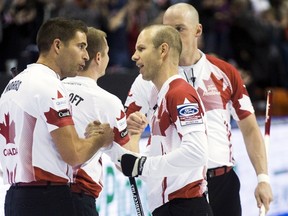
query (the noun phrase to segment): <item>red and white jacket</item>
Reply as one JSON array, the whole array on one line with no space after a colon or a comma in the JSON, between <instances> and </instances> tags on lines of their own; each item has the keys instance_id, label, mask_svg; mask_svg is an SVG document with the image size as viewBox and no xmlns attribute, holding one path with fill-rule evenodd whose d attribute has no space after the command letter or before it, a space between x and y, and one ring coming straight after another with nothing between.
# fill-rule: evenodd
<instances>
[{"instance_id":1,"label":"red and white jacket","mask_svg":"<svg viewBox=\"0 0 288 216\"><path fill-rule=\"evenodd\" d=\"M231 123L230 125L231 116L237 121L244 119L252 113L255 113L246 88L239 73L234 66L224 61L213 56L207 55L201 52L202 55L200 60L196 64L185 67L179 67L179 74L189 83L193 85L191 78L196 77L194 85L205 107L207 119L208 137L209 153L208 168L214 168L224 166L234 166L233 150L231 140ZM151 118L157 99L157 91L152 82L143 80L141 73L133 83L125 103L126 111L127 116L136 111L140 111L146 115L151 124Z\"/></svg>"}]
</instances>

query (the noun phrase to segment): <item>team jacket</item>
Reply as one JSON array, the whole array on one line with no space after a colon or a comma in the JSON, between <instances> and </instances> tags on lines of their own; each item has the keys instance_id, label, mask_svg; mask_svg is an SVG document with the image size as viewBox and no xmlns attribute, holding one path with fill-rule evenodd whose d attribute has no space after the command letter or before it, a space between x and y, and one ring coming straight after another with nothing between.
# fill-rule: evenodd
<instances>
[{"instance_id":1,"label":"team jacket","mask_svg":"<svg viewBox=\"0 0 288 216\"><path fill-rule=\"evenodd\" d=\"M61 127L74 124L72 120L68 96L59 78L54 71L43 65L39 64L30 64L25 70L10 81L1 96L0 103L0 156L3 173L3 182L10 184L20 182L28 182L41 180L66 183L71 181L73 176L73 168L63 161L51 137L50 132Z\"/></svg>"},{"instance_id":2,"label":"team jacket","mask_svg":"<svg viewBox=\"0 0 288 216\"><path fill-rule=\"evenodd\" d=\"M174 75L165 82L158 94L158 99L151 118L151 135L147 147L147 157L142 174L147 185L148 203L151 211L167 202L177 198L190 198L202 196L206 188L206 182L205 177L208 154L208 146L207 141L205 113L197 91L178 75Z\"/></svg>"},{"instance_id":3,"label":"team jacket","mask_svg":"<svg viewBox=\"0 0 288 216\"><path fill-rule=\"evenodd\" d=\"M126 144L129 140L127 129L126 117L121 100L114 95L99 87L94 79L78 76L73 78L67 78L62 81L69 94L70 100L72 107L73 118L77 132L80 136L84 137L85 127L91 122L97 120L103 123L109 123L115 135L114 138L113 149ZM106 150L102 148L87 162L78 167L74 167L74 182L77 183L73 185L72 190L76 192L80 190L96 198L98 197L102 189L102 164L101 159L102 153ZM115 153L115 157L123 153ZM110 148L110 152L114 153Z\"/></svg>"},{"instance_id":4,"label":"team jacket","mask_svg":"<svg viewBox=\"0 0 288 216\"><path fill-rule=\"evenodd\" d=\"M245 86L238 71L230 64L229 64L213 56L202 54L201 59L194 65L187 67L179 67L179 73L186 81L192 85L191 77L193 76L192 69L196 79L194 85L205 107L207 119L209 154L208 168L213 168L225 165L229 166L233 166L234 162L232 150L231 135L231 128L230 121L231 116L237 121L244 119L252 113L254 113L253 107ZM140 111L146 114L151 124L151 117L157 98L157 92L155 87L152 82L149 82L142 79L142 75L139 75L132 85L125 104L127 116L136 111Z\"/></svg>"}]
</instances>

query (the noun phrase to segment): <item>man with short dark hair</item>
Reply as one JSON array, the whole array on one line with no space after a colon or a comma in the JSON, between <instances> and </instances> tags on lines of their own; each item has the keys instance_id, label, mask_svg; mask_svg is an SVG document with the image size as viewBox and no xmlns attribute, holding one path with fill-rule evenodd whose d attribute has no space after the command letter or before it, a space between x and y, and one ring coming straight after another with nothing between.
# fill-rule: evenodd
<instances>
[{"instance_id":1,"label":"man with short dark hair","mask_svg":"<svg viewBox=\"0 0 288 216\"><path fill-rule=\"evenodd\" d=\"M39 57L36 63L28 65L26 69L11 80L2 93L0 101L0 145L2 154L0 156L4 183L11 185L5 196L5 216L12 216L18 215L25 216L51 216L76 215L72 200L69 184L73 181L73 171L72 166L77 166L87 161L102 147L111 144L113 139L113 132L109 125L91 121L89 125L90 131L86 134L88 138L80 138L76 132L73 121L69 101L69 97L60 79L74 75L85 66L85 62L89 59L87 52L87 27L82 21L55 18L45 22L39 29L37 37L37 43L39 50Z\"/></svg>"}]
</instances>

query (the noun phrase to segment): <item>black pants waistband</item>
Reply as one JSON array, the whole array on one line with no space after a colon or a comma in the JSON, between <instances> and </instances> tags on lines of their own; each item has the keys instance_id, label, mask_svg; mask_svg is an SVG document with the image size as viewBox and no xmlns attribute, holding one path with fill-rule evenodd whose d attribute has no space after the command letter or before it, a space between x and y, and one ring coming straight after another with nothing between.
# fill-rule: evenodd
<instances>
[{"instance_id":1,"label":"black pants waistband","mask_svg":"<svg viewBox=\"0 0 288 216\"><path fill-rule=\"evenodd\" d=\"M221 167L214 168L212 169L208 169L207 173L207 177L210 178L211 178L223 175L230 172L233 168L234 167L223 166Z\"/></svg>"}]
</instances>

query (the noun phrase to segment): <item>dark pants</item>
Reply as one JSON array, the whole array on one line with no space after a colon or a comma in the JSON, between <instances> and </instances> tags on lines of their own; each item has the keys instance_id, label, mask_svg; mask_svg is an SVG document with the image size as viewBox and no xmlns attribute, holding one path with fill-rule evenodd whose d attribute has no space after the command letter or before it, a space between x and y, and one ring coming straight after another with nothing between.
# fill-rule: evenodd
<instances>
[{"instance_id":1,"label":"dark pants","mask_svg":"<svg viewBox=\"0 0 288 216\"><path fill-rule=\"evenodd\" d=\"M198 197L200 198L180 199L174 199L168 202L154 210L152 213L153 216L213 216L212 210L211 209L205 197Z\"/></svg>"},{"instance_id":2,"label":"dark pants","mask_svg":"<svg viewBox=\"0 0 288 216\"><path fill-rule=\"evenodd\" d=\"M232 168L231 171L222 175L213 177L211 178L207 175L208 187L208 192L209 202L211 207L213 211L214 216L241 216L242 212L241 208L240 193L239 195L240 187L240 182L238 177Z\"/></svg>"},{"instance_id":3,"label":"dark pants","mask_svg":"<svg viewBox=\"0 0 288 216\"><path fill-rule=\"evenodd\" d=\"M6 194L5 201L5 216L54 216L76 216L71 195L70 188L66 186L27 186L23 187L19 186L11 186Z\"/></svg>"},{"instance_id":4,"label":"dark pants","mask_svg":"<svg viewBox=\"0 0 288 216\"><path fill-rule=\"evenodd\" d=\"M96 209L96 201L94 197L87 195L86 195L83 193L73 193L72 191L72 196L75 208L76 208L77 216L98 216L98 213Z\"/></svg>"}]
</instances>

